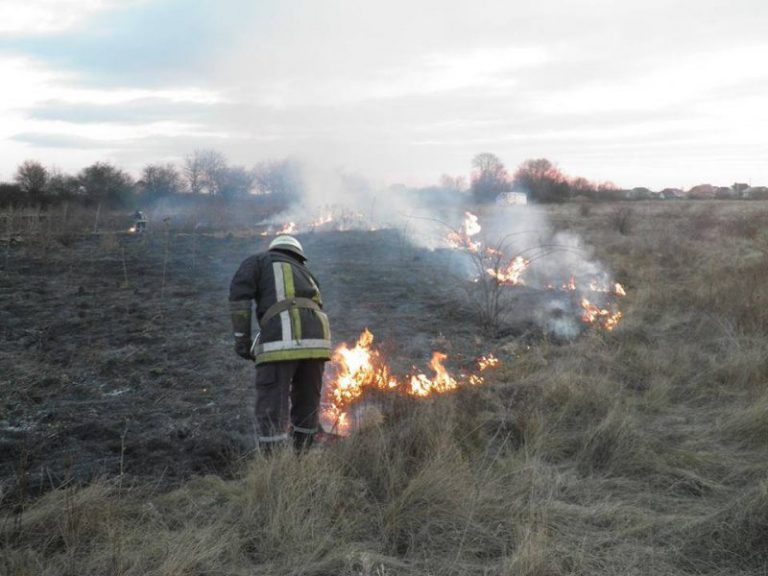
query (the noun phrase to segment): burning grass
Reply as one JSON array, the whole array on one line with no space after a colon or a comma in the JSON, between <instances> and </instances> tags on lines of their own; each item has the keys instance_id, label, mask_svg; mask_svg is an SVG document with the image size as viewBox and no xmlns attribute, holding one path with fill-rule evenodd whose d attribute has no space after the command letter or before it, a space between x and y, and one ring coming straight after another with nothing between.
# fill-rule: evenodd
<instances>
[{"instance_id":1,"label":"burning grass","mask_svg":"<svg viewBox=\"0 0 768 576\"><path fill-rule=\"evenodd\" d=\"M423 373L415 373L402 379L393 375L389 366L378 350L373 347L374 336L367 328L360 336L354 347L350 348L343 344L335 350L329 370L330 375L325 384L326 406L323 411L321 419L325 429L334 433L346 435L359 426L350 414L350 409L363 400L367 391L371 390L423 398L453 392L465 386L478 386L484 383L485 379L481 372L499 365L499 360L491 354L478 358L475 371L468 374L464 373L454 376L443 366L448 356L441 352L433 352L429 366L433 374L431 377Z\"/></svg>"},{"instance_id":2,"label":"burning grass","mask_svg":"<svg viewBox=\"0 0 768 576\"><path fill-rule=\"evenodd\" d=\"M80 485L73 483L24 501L5 493L0 524L0 574L71 574L478 574L564 575L568 574L755 575L766 574L768 446L766 420L768 289L762 236L742 233L762 207L709 203L694 206L635 204L632 229L625 235L609 225L613 207L598 205L582 216L574 205L550 208L551 220L584 236L627 287L622 320L613 330L589 330L567 343L518 333L492 339L457 306L448 305L427 289L441 276L430 273L423 285L403 284L425 268L425 256L403 259L378 235L351 235L355 250L319 250L315 260L338 331L351 343L366 324L376 333L338 350L347 366L334 391L342 408L354 407L369 395L382 394L380 413L345 439L298 458L288 451L268 460L249 453L233 477L204 476L159 487L157 478L132 478L131 433L126 436L125 474ZM188 398L185 411L202 421L210 396L193 404L196 371L205 371L206 385L251 375L242 364L227 363L228 346L205 348L206 332L168 343L179 326L160 324L121 354L123 364L138 355L140 364L161 368L158 354L193 362L204 354L206 362L175 376ZM208 288L177 302L170 297L191 282L174 258L173 240L163 321L191 317L187 330L217 322L218 295L206 296ZM36 379L67 371L55 336L63 324L52 324L46 333L27 338L5 310L2 323L10 336L23 336L35 361ZM44 403L44 394L25 377L21 347L12 365L3 350L5 396L0 421L11 422L8 405ZM614 281L573 277L565 270L550 291L564 298L581 290L595 300L621 297ZM226 389L226 397L236 397L207 428L223 427L237 413L240 390ZM29 315L50 292L41 288L33 303L13 296L15 314ZM225 252L201 255L197 273L227 257L238 240L227 240ZM61 391L93 392L77 374L65 373ZM166 412L172 384L147 380L164 395L151 399ZM4 279L31 265L10 252ZM452 392L419 397L420 374L431 384ZM126 269L137 291L144 288L129 249ZM122 281L121 260L94 271L99 280L111 270ZM500 361L482 373L484 385L473 385L470 377L492 358ZM707 232L691 237L703 209L709 211ZM93 332L88 358L97 363L100 341ZM148 323L160 322L155 308L138 308ZM59 281L55 287L76 298L78 285ZM121 372L104 365L100 377L117 379ZM151 377L131 363L136 381ZM448 355L435 357L432 371L425 365L433 351ZM143 304L117 298L120 309ZM77 349L66 348L63 356L79 358ZM319 235L308 245L332 241Z\"/></svg>"},{"instance_id":3,"label":"burning grass","mask_svg":"<svg viewBox=\"0 0 768 576\"><path fill-rule=\"evenodd\" d=\"M611 331L616 328L624 316L618 305L618 299L627 295L623 285L613 281L608 273L583 272L567 268L569 266L593 270L597 266L588 260L579 248L570 244L579 241L577 237L568 238L566 242L558 241L557 234L545 241L540 238L535 240L536 244L515 248L509 239L522 234L530 242L535 242L529 231L511 229L494 243L485 238L481 239L483 227L477 214L466 212L460 226L449 231L444 240L450 249L467 253L476 273L468 293L478 302L478 309L487 327L495 331L499 330L510 306L510 290L518 287L529 286L535 290L572 292L575 300L571 308L578 309L576 316L585 326ZM546 322L544 329L553 332L556 337L572 338L579 333L567 319L563 321ZM558 277L568 278L563 282L551 279L553 272ZM565 310L557 307L558 314L565 314ZM568 324L566 330L559 327ZM543 229L542 234L549 233Z\"/></svg>"}]
</instances>

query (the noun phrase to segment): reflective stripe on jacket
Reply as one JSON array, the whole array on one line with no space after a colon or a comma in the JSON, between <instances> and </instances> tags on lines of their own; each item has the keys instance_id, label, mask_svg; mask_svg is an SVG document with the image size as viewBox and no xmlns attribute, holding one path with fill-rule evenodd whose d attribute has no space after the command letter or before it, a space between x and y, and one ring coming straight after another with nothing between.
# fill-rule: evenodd
<instances>
[{"instance_id":1,"label":"reflective stripe on jacket","mask_svg":"<svg viewBox=\"0 0 768 576\"><path fill-rule=\"evenodd\" d=\"M305 265L296 258L284 252L273 250L248 257L241 265L232 280L230 287L230 301L238 304L254 300L261 333L254 351L257 363L306 359L330 359L331 335L327 316L321 309L322 301L317 281ZM284 303L286 308L267 319L266 326L262 321L266 312L278 302ZM318 306L313 308L290 305L293 298L310 300Z\"/></svg>"}]
</instances>

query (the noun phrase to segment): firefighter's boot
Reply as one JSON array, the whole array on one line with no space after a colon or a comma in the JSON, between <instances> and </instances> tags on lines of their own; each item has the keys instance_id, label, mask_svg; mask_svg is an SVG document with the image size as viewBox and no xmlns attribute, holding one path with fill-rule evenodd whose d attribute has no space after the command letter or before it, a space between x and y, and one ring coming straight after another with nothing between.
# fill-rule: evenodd
<instances>
[{"instance_id":1,"label":"firefighter's boot","mask_svg":"<svg viewBox=\"0 0 768 576\"><path fill-rule=\"evenodd\" d=\"M306 453L311 447L314 441L315 431L299 431L294 429L292 433L294 451L298 454Z\"/></svg>"}]
</instances>

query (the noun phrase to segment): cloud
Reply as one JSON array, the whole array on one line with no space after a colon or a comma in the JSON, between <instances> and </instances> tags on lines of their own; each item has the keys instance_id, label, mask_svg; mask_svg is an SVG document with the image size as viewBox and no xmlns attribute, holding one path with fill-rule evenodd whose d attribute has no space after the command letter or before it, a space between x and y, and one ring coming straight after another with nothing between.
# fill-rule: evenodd
<instances>
[{"instance_id":1,"label":"cloud","mask_svg":"<svg viewBox=\"0 0 768 576\"><path fill-rule=\"evenodd\" d=\"M70 102L57 100L43 102L34 106L27 111L31 119L64 122L76 124L93 124L114 123L131 125L153 123L171 120L178 122L202 124L210 120L212 104L191 102L187 100L176 100L157 97L134 99L112 104L98 104L91 102Z\"/></svg>"},{"instance_id":2,"label":"cloud","mask_svg":"<svg viewBox=\"0 0 768 576\"><path fill-rule=\"evenodd\" d=\"M768 43L748 46L731 46L715 50L701 50L674 58L650 59L645 62L642 70L638 70L629 78L607 78L569 90L555 91L543 94L537 99L535 106L538 111L545 114L557 114L568 113L593 114L619 110L657 110L682 103L692 103L710 98L713 91L718 91L721 98L725 89L745 83L753 83L768 79L768 69L763 65L768 59Z\"/></svg>"},{"instance_id":3,"label":"cloud","mask_svg":"<svg viewBox=\"0 0 768 576\"><path fill-rule=\"evenodd\" d=\"M733 157L752 158L768 122L763 104L768 85L762 64L768 57L763 31L768 27L768 10L762 2L747 0L735 5L725 0L651 0L638 4L601 0L542 2L531 0L446 3L442 0L370 2L355 0L199 0L18 0L3 0L3 9L12 6L15 20L0 20L0 77L14 79L0 90L0 141L6 162L19 158L27 147L46 146L46 155L56 162L59 152L78 161L102 152L136 167L160 158L179 157L197 147L218 147L235 161L247 164L265 158L298 153L382 179L430 183L442 172L467 172L470 158L482 148L497 153L511 166L531 156L544 156L593 178L634 179L644 169L650 185L671 177L675 169L669 158L681 158L694 180L743 169ZM762 162L752 175L768 174Z\"/></svg>"},{"instance_id":4,"label":"cloud","mask_svg":"<svg viewBox=\"0 0 768 576\"><path fill-rule=\"evenodd\" d=\"M81 0L26 0L22 2L6 1L0 5L0 35L13 35L20 36L31 35L35 36L59 32L73 28L100 12L108 11L120 5L124 7L129 4L141 4L144 0Z\"/></svg>"},{"instance_id":5,"label":"cloud","mask_svg":"<svg viewBox=\"0 0 768 576\"><path fill-rule=\"evenodd\" d=\"M303 87L299 79L278 81L259 86L257 98L261 103L279 108L302 106L329 106L358 103L373 100L390 100L416 96L425 96L479 89L505 93L519 83L515 75L520 70L543 64L547 59L546 51L542 47L509 45L492 47L479 47L463 52L440 52L417 55L409 64L379 69L366 69L359 73L326 77Z\"/></svg>"},{"instance_id":6,"label":"cloud","mask_svg":"<svg viewBox=\"0 0 768 576\"><path fill-rule=\"evenodd\" d=\"M61 134L38 133L34 132L27 132L13 135L10 140L30 145L37 148L48 148L52 149L69 148L81 150L94 149L112 149L116 147L114 141L110 144L93 139L84 137Z\"/></svg>"}]
</instances>

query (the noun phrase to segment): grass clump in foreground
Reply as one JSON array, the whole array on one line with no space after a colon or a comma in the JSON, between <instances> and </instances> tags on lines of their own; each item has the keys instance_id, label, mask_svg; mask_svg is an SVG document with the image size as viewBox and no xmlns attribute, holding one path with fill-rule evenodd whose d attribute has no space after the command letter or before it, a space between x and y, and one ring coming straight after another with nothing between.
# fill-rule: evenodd
<instances>
[{"instance_id":1,"label":"grass clump in foreground","mask_svg":"<svg viewBox=\"0 0 768 576\"><path fill-rule=\"evenodd\" d=\"M52 491L15 514L9 511L0 519L0 574L120 574L194 575L201 574L475 574L542 575L589 574L765 574L768 569L768 430L765 408L768 379L768 341L768 250L753 221L767 217L758 204L713 204L687 206L636 205L632 227L623 234L608 225L611 207L597 206L584 216L568 205L551 209L585 236L629 288L624 325L611 334L591 333L568 345L497 343L509 356L487 386L423 402L405 401L382 423L299 460L288 451L268 460L255 455L235 480L201 476L168 493L155 493L150 486L108 480Z\"/></svg>"}]
</instances>

